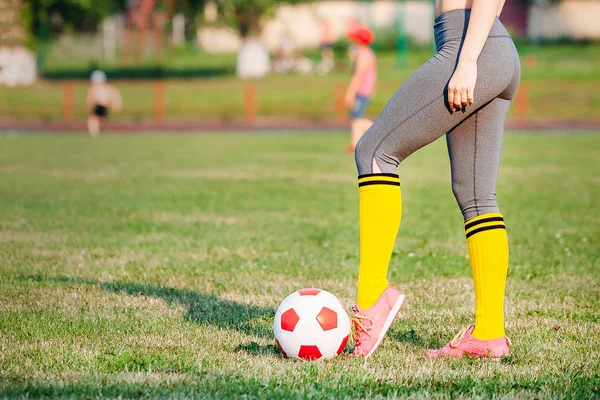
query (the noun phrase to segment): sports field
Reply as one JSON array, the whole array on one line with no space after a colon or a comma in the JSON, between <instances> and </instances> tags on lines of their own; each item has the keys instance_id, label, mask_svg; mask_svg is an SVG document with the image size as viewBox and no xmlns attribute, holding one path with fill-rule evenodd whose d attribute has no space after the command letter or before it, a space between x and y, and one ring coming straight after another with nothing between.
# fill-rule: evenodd
<instances>
[{"instance_id":1,"label":"sports field","mask_svg":"<svg viewBox=\"0 0 600 400\"><path fill-rule=\"evenodd\" d=\"M600 397L600 162L600 135L576 132L545 134L512 133L506 136L497 196L508 225L511 253L506 305L507 331L513 342L513 355L498 362L490 360L429 360L423 350L442 345L473 320L474 299L461 216L452 195L445 144L442 140L410 157L400 168L405 211L390 270L390 279L407 294L407 304L377 354L367 362L349 357L350 344L343 355L330 362L305 363L282 359L272 338L273 310L286 295L302 287L319 287L335 293L348 308L353 304L358 258L358 231L356 175L352 157L342 153L348 138L340 133L169 136L104 136L94 140L84 136L0 136L0 397L122 397L131 398L190 396L206 398L293 398L460 397L587 398Z\"/></svg>"}]
</instances>

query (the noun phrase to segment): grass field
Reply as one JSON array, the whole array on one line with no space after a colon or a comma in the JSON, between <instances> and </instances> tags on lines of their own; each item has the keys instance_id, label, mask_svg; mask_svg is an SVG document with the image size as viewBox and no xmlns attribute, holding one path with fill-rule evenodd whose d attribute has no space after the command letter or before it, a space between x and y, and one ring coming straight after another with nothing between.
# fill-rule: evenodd
<instances>
[{"instance_id":1,"label":"grass field","mask_svg":"<svg viewBox=\"0 0 600 400\"><path fill-rule=\"evenodd\" d=\"M442 345L473 320L474 300L461 217L450 190L448 162L443 139L411 157L400 168L404 200L404 215L390 270L390 278L407 294L407 304L378 353L368 362L350 358L347 352L331 362L303 363L281 358L272 338L271 325L278 302L297 288L317 286L335 293L347 307L353 304L358 256L357 194L353 159L342 152L348 138L341 134L292 134L173 136L105 136L95 140L82 136L0 136L0 397L122 397L283 398L471 397L588 398L600 397L600 296L599 255L600 135L571 132L548 135L507 134L497 192L511 238L511 256L506 306L507 332L514 344L513 355L502 360L429 360L423 349Z\"/></svg>"}]
</instances>

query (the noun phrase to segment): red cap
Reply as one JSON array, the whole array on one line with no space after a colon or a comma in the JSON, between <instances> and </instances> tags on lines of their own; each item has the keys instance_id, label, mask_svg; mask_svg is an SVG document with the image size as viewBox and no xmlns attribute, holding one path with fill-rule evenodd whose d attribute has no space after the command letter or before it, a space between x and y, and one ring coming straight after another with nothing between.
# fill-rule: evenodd
<instances>
[{"instance_id":1,"label":"red cap","mask_svg":"<svg viewBox=\"0 0 600 400\"><path fill-rule=\"evenodd\" d=\"M372 30L368 27L364 25L357 25L347 33L347 38L360 44L369 45L373 43L375 36Z\"/></svg>"}]
</instances>

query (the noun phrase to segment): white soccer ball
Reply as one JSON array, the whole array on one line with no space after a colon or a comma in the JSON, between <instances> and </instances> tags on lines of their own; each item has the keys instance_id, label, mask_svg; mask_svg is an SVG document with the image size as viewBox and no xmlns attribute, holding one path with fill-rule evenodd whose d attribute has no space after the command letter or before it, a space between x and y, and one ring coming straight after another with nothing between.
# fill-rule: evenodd
<instances>
[{"instance_id":1,"label":"white soccer ball","mask_svg":"<svg viewBox=\"0 0 600 400\"><path fill-rule=\"evenodd\" d=\"M332 294L324 290L313 288L306 288L293 293L286 297L281 303L275 315L274 324L274 333L277 344L286 357L307 360L332 359L343 351L347 343L350 332L350 321L347 313L338 299Z\"/></svg>"}]
</instances>

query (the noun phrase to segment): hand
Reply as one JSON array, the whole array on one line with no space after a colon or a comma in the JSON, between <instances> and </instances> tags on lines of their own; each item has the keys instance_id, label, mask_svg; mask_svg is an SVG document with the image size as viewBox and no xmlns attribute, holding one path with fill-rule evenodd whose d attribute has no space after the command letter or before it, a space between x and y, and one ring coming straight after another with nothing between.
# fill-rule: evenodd
<instances>
[{"instance_id":1,"label":"hand","mask_svg":"<svg viewBox=\"0 0 600 400\"><path fill-rule=\"evenodd\" d=\"M468 105L474 105L474 89L477 77L477 65L475 61L468 61L466 62L460 62L450 80L448 86L448 104L452 113L458 110L463 110Z\"/></svg>"},{"instance_id":2,"label":"hand","mask_svg":"<svg viewBox=\"0 0 600 400\"><path fill-rule=\"evenodd\" d=\"M345 96L345 104L348 108L352 109L354 107L356 99L355 96L348 92L347 92Z\"/></svg>"}]
</instances>

